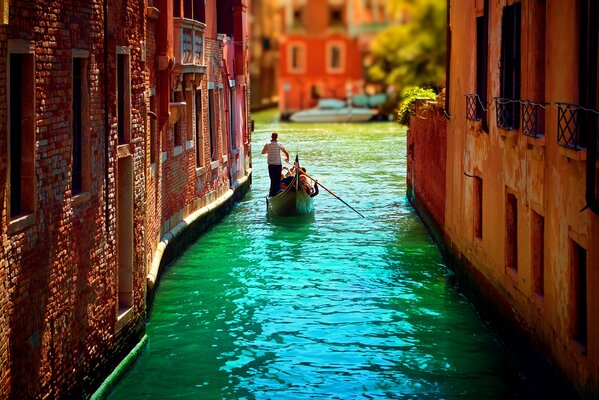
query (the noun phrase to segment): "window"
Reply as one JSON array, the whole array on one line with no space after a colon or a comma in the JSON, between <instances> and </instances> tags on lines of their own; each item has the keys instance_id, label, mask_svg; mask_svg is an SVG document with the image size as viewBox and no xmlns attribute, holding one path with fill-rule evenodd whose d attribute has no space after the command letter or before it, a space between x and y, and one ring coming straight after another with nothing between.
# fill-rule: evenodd
<instances>
[{"instance_id":1,"label":"window","mask_svg":"<svg viewBox=\"0 0 599 400\"><path fill-rule=\"evenodd\" d=\"M299 44L292 44L289 48L289 72L294 73L300 73L304 72L305 68L305 49L303 45Z\"/></svg>"},{"instance_id":2,"label":"window","mask_svg":"<svg viewBox=\"0 0 599 400\"><path fill-rule=\"evenodd\" d=\"M502 20L501 65L500 74L500 98L511 100L520 100L520 63L521 58L520 51L521 29L521 4L517 3L510 6L504 6ZM501 128L508 129L518 129L519 125L519 103L509 103L497 108L499 124Z\"/></svg>"},{"instance_id":3,"label":"window","mask_svg":"<svg viewBox=\"0 0 599 400\"><path fill-rule=\"evenodd\" d=\"M217 0L217 32L224 34L228 36L233 36L233 8L230 0Z\"/></svg>"},{"instance_id":4,"label":"window","mask_svg":"<svg viewBox=\"0 0 599 400\"><path fill-rule=\"evenodd\" d=\"M293 9L292 16L292 28L299 28L303 27L303 11L301 7L298 7Z\"/></svg>"},{"instance_id":5,"label":"window","mask_svg":"<svg viewBox=\"0 0 599 400\"><path fill-rule=\"evenodd\" d=\"M236 130L236 124L235 101L235 88L230 88L230 94L229 98L230 102L229 106L230 114L230 143L232 149L237 149Z\"/></svg>"},{"instance_id":6,"label":"window","mask_svg":"<svg viewBox=\"0 0 599 400\"><path fill-rule=\"evenodd\" d=\"M203 134L202 101L202 93L200 88L197 88L195 92L194 102L195 104L195 132L196 152L195 156L196 160L196 167L198 168L204 166L202 150L203 152Z\"/></svg>"},{"instance_id":7,"label":"window","mask_svg":"<svg viewBox=\"0 0 599 400\"><path fill-rule=\"evenodd\" d=\"M9 217L16 217L21 215L34 213L35 203L35 150L34 127L35 117L34 112L35 100L34 58L33 54L11 53L9 57L9 99L8 110L9 144L8 170L9 176Z\"/></svg>"},{"instance_id":8,"label":"window","mask_svg":"<svg viewBox=\"0 0 599 400\"><path fill-rule=\"evenodd\" d=\"M89 107L89 94L87 74L88 57L73 57L72 62L72 114L71 118L72 124L72 162L71 166L72 186L72 195L74 196L82 192L89 191L90 175L90 155L88 129Z\"/></svg>"},{"instance_id":9,"label":"window","mask_svg":"<svg viewBox=\"0 0 599 400\"><path fill-rule=\"evenodd\" d=\"M220 116L219 120L221 129L222 139L222 151L223 155L228 155L228 135L229 137L228 129L229 125L227 120L226 124L225 121L228 117L229 113L225 108L225 92L221 86L218 91L219 93L219 114Z\"/></svg>"},{"instance_id":10,"label":"window","mask_svg":"<svg viewBox=\"0 0 599 400\"><path fill-rule=\"evenodd\" d=\"M327 47L328 51L327 58L327 69L329 73L339 73L344 71L344 47L342 43L330 43Z\"/></svg>"},{"instance_id":11,"label":"window","mask_svg":"<svg viewBox=\"0 0 599 400\"><path fill-rule=\"evenodd\" d=\"M539 296L544 296L544 217L532 210L532 224L531 228L532 234L531 242L532 246L532 275L533 293Z\"/></svg>"},{"instance_id":12,"label":"window","mask_svg":"<svg viewBox=\"0 0 599 400\"><path fill-rule=\"evenodd\" d=\"M210 135L209 148L212 162L218 159L218 155L217 146L218 145L217 138L217 133L216 118L214 117L215 111L215 100L214 89L208 89L208 111L209 123Z\"/></svg>"},{"instance_id":13,"label":"window","mask_svg":"<svg viewBox=\"0 0 599 400\"><path fill-rule=\"evenodd\" d=\"M599 86L598 82L599 72L598 68L599 58L599 29L597 21L599 20L599 2L592 0L581 0L580 5L579 59L579 102L581 106L592 109L599 110ZM579 137L580 145L587 148L586 189L586 198L587 204L592 211L599 215L599 171L597 167L598 154L597 145L599 141L599 119L596 114L589 112L578 112L579 124Z\"/></svg>"},{"instance_id":14,"label":"window","mask_svg":"<svg viewBox=\"0 0 599 400\"><path fill-rule=\"evenodd\" d=\"M572 294L571 298L572 308L572 337L581 347L582 353L586 355L588 340L588 318L587 295L587 258L586 249L573 240L571 240L570 252L571 260L571 286Z\"/></svg>"},{"instance_id":15,"label":"window","mask_svg":"<svg viewBox=\"0 0 599 400\"><path fill-rule=\"evenodd\" d=\"M185 130L186 134L185 137L188 142L193 142L195 136L194 127L194 121L196 114L194 109L195 103L193 100L194 98L194 89L190 86L186 91L186 97L185 95L186 103L186 123Z\"/></svg>"},{"instance_id":16,"label":"window","mask_svg":"<svg viewBox=\"0 0 599 400\"><path fill-rule=\"evenodd\" d=\"M193 0L193 19L197 21L204 22L205 22L205 5L204 0Z\"/></svg>"},{"instance_id":17,"label":"window","mask_svg":"<svg viewBox=\"0 0 599 400\"><path fill-rule=\"evenodd\" d=\"M474 237L477 239L482 240L483 230L483 197L482 178L478 176L474 176L473 184L474 184L473 190L474 224Z\"/></svg>"},{"instance_id":18,"label":"window","mask_svg":"<svg viewBox=\"0 0 599 400\"><path fill-rule=\"evenodd\" d=\"M118 144L130 143L130 129L131 121L130 117L131 107L131 93L130 70L130 63L129 48L118 48L117 61L117 116Z\"/></svg>"},{"instance_id":19,"label":"window","mask_svg":"<svg viewBox=\"0 0 599 400\"><path fill-rule=\"evenodd\" d=\"M181 115L183 111L180 107L178 111L180 113L178 119L173 126L173 138L174 146L177 147L182 145L182 115ZM174 92L174 102L179 103L182 101L182 92L179 90Z\"/></svg>"},{"instance_id":20,"label":"window","mask_svg":"<svg viewBox=\"0 0 599 400\"><path fill-rule=\"evenodd\" d=\"M178 18L182 16L181 11L181 0L173 0L173 16L176 18Z\"/></svg>"},{"instance_id":21,"label":"window","mask_svg":"<svg viewBox=\"0 0 599 400\"><path fill-rule=\"evenodd\" d=\"M488 16L484 15L476 18L477 40L477 45L476 49L477 53L476 76L476 92L481 100L476 102L476 119L482 119L483 121L482 125L484 130L488 132L488 124L487 115L483 108L483 103L485 106L488 104L487 91L488 61ZM487 4L488 0L484 2Z\"/></svg>"},{"instance_id":22,"label":"window","mask_svg":"<svg viewBox=\"0 0 599 400\"><path fill-rule=\"evenodd\" d=\"M184 14L183 14L185 18L192 19L193 17L193 13L192 0L184 0Z\"/></svg>"},{"instance_id":23,"label":"window","mask_svg":"<svg viewBox=\"0 0 599 400\"><path fill-rule=\"evenodd\" d=\"M149 118L150 134L150 163L154 165L157 161L157 152L158 148L157 137L157 119L156 98L154 89L152 88L150 98L150 114Z\"/></svg>"},{"instance_id":24,"label":"window","mask_svg":"<svg viewBox=\"0 0 599 400\"><path fill-rule=\"evenodd\" d=\"M343 9L337 6L331 6L329 10L329 26L334 27L343 26Z\"/></svg>"},{"instance_id":25,"label":"window","mask_svg":"<svg viewBox=\"0 0 599 400\"><path fill-rule=\"evenodd\" d=\"M505 216L506 220L505 227L506 225L505 234L505 250L506 268L516 271L518 270L518 239L517 235L518 229L517 200L514 194L511 193L506 191L506 195Z\"/></svg>"}]
</instances>

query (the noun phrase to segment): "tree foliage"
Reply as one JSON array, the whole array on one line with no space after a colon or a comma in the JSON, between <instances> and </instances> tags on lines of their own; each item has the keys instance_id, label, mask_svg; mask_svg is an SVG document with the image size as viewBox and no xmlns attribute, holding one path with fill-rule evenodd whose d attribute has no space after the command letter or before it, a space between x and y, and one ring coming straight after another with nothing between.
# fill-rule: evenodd
<instances>
[{"instance_id":1,"label":"tree foliage","mask_svg":"<svg viewBox=\"0 0 599 400\"><path fill-rule=\"evenodd\" d=\"M401 124L408 125L410 117L414 115L414 103L420 99L428 99L432 100L437 98L435 91L429 88L414 87L410 87L405 90L404 97L399 108L397 112L397 121Z\"/></svg>"},{"instance_id":2,"label":"tree foliage","mask_svg":"<svg viewBox=\"0 0 599 400\"><path fill-rule=\"evenodd\" d=\"M371 50L373 57L373 63L369 69L370 80L398 88L402 97L408 87L417 86L440 87L444 86L445 76L446 41L446 0L388 0L393 11L407 13L408 17L405 24L391 26L379 34L372 43Z\"/></svg>"}]
</instances>

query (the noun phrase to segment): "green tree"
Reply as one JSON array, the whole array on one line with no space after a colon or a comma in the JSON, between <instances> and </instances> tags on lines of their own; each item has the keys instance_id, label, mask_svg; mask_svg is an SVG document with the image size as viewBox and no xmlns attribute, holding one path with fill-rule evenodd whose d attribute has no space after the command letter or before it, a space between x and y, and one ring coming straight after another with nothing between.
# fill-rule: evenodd
<instances>
[{"instance_id":1,"label":"green tree","mask_svg":"<svg viewBox=\"0 0 599 400\"><path fill-rule=\"evenodd\" d=\"M371 46L373 63L369 69L369 76L372 81L379 82L398 88L401 96L405 94L406 89L413 86L425 86L440 87L444 86L445 76L446 41L446 0L388 0L391 10L397 13L403 13L407 15L407 23L391 26L377 35Z\"/></svg>"}]
</instances>

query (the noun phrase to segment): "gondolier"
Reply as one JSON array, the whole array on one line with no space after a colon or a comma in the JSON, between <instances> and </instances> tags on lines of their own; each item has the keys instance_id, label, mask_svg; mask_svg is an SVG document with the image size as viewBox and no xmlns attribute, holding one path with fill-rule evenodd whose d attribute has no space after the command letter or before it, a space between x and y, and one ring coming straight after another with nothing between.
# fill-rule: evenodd
<instances>
[{"instance_id":1,"label":"gondolier","mask_svg":"<svg viewBox=\"0 0 599 400\"><path fill-rule=\"evenodd\" d=\"M273 197L280 191L280 187L282 166L281 156L280 152L282 151L286 157L285 161L289 163L289 154L282 144L278 142L278 132L273 132L271 136L271 141L265 145L262 151L262 154L267 154L267 158L270 181L270 186L269 197Z\"/></svg>"}]
</instances>

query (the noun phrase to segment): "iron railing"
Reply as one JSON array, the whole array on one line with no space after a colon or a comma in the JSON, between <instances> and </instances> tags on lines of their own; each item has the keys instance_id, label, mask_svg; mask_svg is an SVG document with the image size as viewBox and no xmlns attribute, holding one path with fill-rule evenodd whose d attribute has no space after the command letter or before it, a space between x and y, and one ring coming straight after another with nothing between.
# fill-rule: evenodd
<instances>
[{"instance_id":1,"label":"iron railing","mask_svg":"<svg viewBox=\"0 0 599 400\"><path fill-rule=\"evenodd\" d=\"M481 113L482 115L480 104L479 105L480 100L478 94L466 94L466 119L474 121L479 121L481 118Z\"/></svg>"},{"instance_id":2,"label":"iron railing","mask_svg":"<svg viewBox=\"0 0 599 400\"><path fill-rule=\"evenodd\" d=\"M522 134L536 138L544 137L544 125L545 109L548 104L546 103L541 103L525 100L521 101L522 107Z\"/></svg>"},{"instance_id":3,"label":"iron railing","mask_svg":"<svg viewBox=\"0 0 599 400\"><path fill-rule=\"evenodd\" d=\"M517 130L519 125L519 112L520 100L515 100L507 99L499 97L495 97L496 113L496 122L498 127L507 130Z\"/></svg>"},{"instance_id":4,"label":"iron railing","mask_svg":"<svg viewBox=\"0 0 599 400\"><path fill-rule=\"evenodd\" d=\"M557 130L557 136L558 144L573 149L580 150L586 147L581 137L578 123L580 106L573 104L556 102L558 109Z\"/></svg>"}]
</instances>

